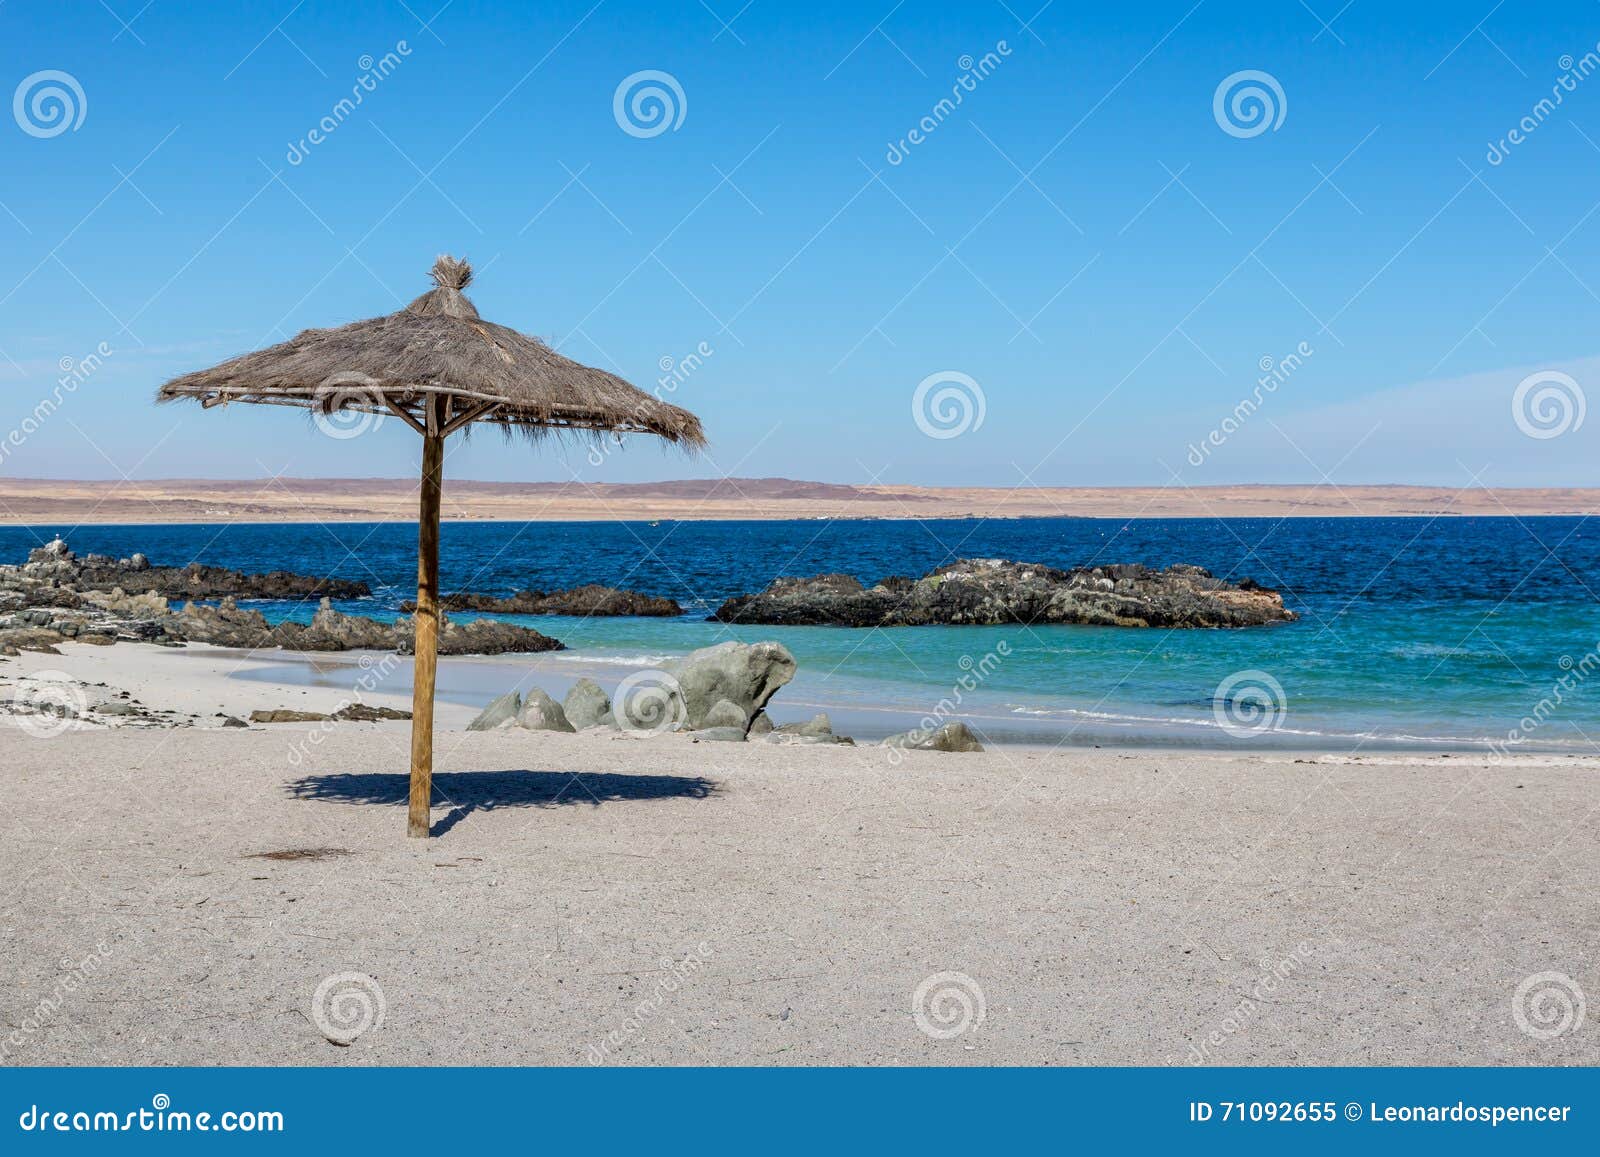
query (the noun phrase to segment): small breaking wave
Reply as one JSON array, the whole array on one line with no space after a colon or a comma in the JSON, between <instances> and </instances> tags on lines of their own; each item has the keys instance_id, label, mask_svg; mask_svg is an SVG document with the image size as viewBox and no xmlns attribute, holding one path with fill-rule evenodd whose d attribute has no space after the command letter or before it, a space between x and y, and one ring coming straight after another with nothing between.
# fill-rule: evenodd
<instances>
[{"instance_id":1,"label":"small breaking wave","mask_svg":"<svg viewBox=\"0 0 1600 1157\"><path fill-rule=\"evenodd\" d=\"M664 654L616 655L601 655L580 651L556 652L552 657L555 661L607 665L639 667L656 667L680 657Z\"/></svg>"}]
</instances>

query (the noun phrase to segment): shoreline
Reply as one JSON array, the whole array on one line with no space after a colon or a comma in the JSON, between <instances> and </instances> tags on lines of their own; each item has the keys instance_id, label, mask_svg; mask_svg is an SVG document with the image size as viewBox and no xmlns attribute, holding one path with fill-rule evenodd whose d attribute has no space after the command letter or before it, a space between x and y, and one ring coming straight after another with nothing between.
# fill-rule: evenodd
<instances>
[{"instance_id":1,"label":"shoreline","mask_svg":"<svg viewBox=\"0 0 1600 1157\"><path fill-rule=\"evenodd\" d=\"M1373 734L1286 726L1239 740L1201 719L1151 717L1105 710L1002 711L1003 704L980 702L931 717L926 706L906 702L864 703L861 683L829 688L802 668L768 705L774 723L803 723L819 711L829 714L836 734L852 736L869 751L884 737L926 725L929 718L967 723L987 749L1014 752L1081 752L1098 749L1153 755L1296 758L1343 756L1367 761L1414 757L1477 759L1496 767L1539 766L1545 761L1600 759L1600 751L1558 741L1526 742L1502 755L1489 746L1499 738ZM339 652L251 651L194 642L177 648L125 641L109 647L63 642L58 655L26 651L0 666L0 684L15 688L17 676L66 677L83 686L124 693L153 711L164 711L194 727L215 728L226 715L245 720L253 710L291 709L330 713L352 702L404 710L411 708L412 657L389 652L354 650ZM544 653L440 657L435 705L437 730L460 731L491 700L508 691L539 687L560 702L578 678L591 678L609 694L625 675L669 662L677 656L622 657L565 651ZM91 729L126 725L114 719L93 719ZM906 689L887 685L876 690L887 700ZM16 718L0 711L0 724Z\"/></svg>"}]
</instances>

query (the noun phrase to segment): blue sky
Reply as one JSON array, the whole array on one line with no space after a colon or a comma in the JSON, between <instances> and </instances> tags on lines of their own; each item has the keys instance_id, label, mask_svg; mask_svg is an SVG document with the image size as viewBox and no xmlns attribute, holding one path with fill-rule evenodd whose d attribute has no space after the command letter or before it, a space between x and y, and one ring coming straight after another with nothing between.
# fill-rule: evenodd
<instances>
[{"instance_id":1,"label":"blue sky","mask_svg":"<svg viewBox=\"0 0 1600 1157\"><path fill-rule=\"evenodd\" d=\"M796 5L769 0L391 3L8 0L0 9L0 96L22 92L0 124L0 439L11 429L0 472L27 477L407 476L415 469L415 436L395 421L346 440L325 437L292 410L152 407L161 380L299 332L394 310L422 290L435 253L466 254L479 269L472 295L482 312L649 388L665 360L711 350L671 395L706 420L712 456L694 464L637 441L594 465L584 453L476 440L450 456L456 478L610 481L723 474L940 484L1183 484L1254 482L1600 485L1599 418L1580 424L1576 406L1600 381L1600 75L1578 75L1600 39L1600 4L1188 3L1111 6L1029 0ZM643 70L673 78L674 128L617 118L618 86ZM1218 118L1214 98L1226 77L1268 73L1276 127ZM1538 373L1532 396L1554 381L1557 436L1531 437L1513 409L1519 383ZM54 84L78 109L68 128L27 98ZM63 358L78 364L102 346L110 352L63 395ZM912 411L920 382L925 403L953 389L946 423ZM1300 362L1263 393L1260 365ZM25 421L53 393L61 404L42 421ZM359 107L335 109L368 76ZM889 158L925 117L933 128ZM1567 76L1560 104L1535 112ZM302 148L324 117L335 128ZM1227 429L1242 399L1259 403Z\"/></svg>"}]
</instances>

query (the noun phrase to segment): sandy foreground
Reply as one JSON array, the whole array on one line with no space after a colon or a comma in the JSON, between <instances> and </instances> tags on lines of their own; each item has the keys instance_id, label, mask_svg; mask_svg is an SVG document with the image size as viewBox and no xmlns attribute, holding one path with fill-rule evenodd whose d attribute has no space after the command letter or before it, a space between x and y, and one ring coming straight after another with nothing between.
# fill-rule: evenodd
<instances>
[{"instance_id":1,"label":"sandy foreground","mask_svg":"<svg viewBox=\"0 0 1600 1157\"><path fill-rule=\"evenodd\" d=\"M1579 1017L1584 995L1600 997L1600 762L1552 756L1494 767L1470 758L1008 748L979 755L912 753L893 765L884 749L690 743L686 738L462 731L470 710L441 706L434 840L404 838L408 724L291 724L217 730L215 715L265 707L334 708L339 692L226 679L237 663L136 646L67 646L62 656L26 655L0 666L0 685L46 667L130 689L144 703L199 720L192 727L97 727L43 738L0 718L0 757L10 792L0 842L0 1056L5 1064L1563 1064L1600 1062L1600 1008Z\"/></svg>"}]
</instances>

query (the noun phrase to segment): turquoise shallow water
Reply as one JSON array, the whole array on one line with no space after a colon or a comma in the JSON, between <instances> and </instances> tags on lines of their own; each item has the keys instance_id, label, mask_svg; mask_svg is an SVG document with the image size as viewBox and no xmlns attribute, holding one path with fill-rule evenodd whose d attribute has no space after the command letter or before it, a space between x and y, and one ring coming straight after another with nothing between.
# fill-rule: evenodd
<instances>
[{"instance_id":1,"label":"turquoise shallow water","mask_svg":"<svg viewBox=\"0 0 1600 1157\"><path fill-rule=\"evenodd\" d=\"M778 639L795 652L802 674L777 702L779 717L824 707L868 737L944 712L977 721L993 738L1086 743L1203 743L1311 747L1476 746L1518 735L1525 750L1598 751L1600 643L1600 537L1585 519L1437 519L1135 520L447 525L444 532L444 586L497 592L599 581L677 598L688 613L677 619L519 619L567 643L571 652L537 658L447 662L440 687L444 696L474 703L522 678L559 690L579 673L612 680L725 638ZM894 572L915 574L962 556L1003 556L1063 566L1095 562L1194 563L1281 589L1300 622L1244 631L1166 631L1076 627L912 628L872 631L829 628L729 628L703 619L724 596L759 588L777 575L846 570L870 582ZM375 524L352 526L94 527L71 533L73 548L123 554L142 549L159 563L201 561L257 569L277 567L367 579L375 595L340 608L386 618L408 592L414 571L414 527ZM13 558L57 527L0 531L0 552ZM264 603L268 617L309 617L312 607Z\"/></svg>"}]
</instances>

